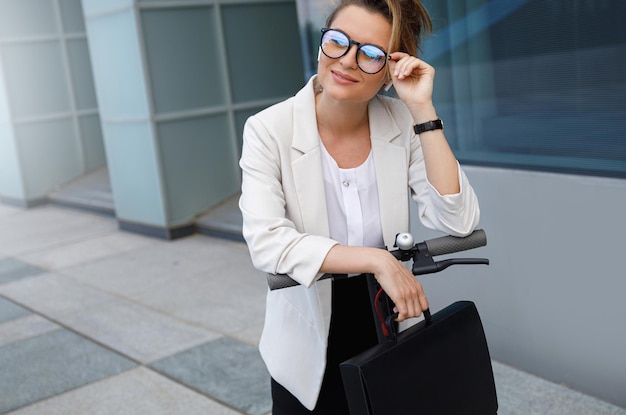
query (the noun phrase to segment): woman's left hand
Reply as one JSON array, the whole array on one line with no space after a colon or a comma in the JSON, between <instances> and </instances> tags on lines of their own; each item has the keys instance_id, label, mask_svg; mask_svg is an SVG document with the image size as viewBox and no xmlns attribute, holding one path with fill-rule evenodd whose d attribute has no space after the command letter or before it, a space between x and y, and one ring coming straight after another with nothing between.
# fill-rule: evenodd
<instances>
[{"instance_id":1,"label":"woman's left hand","mask_svg":"<svg viewBox=\"0 0 626 415\"><path fill-rule=\"evenodd\" d=\"M427 105L432 105L432 96L434 81L435 69L425 62L411 55L401 52L395 52L390 54L391 57L389 70L392 77L393 84L398 96L409 108Z\"/></svg>"}]
</instances>

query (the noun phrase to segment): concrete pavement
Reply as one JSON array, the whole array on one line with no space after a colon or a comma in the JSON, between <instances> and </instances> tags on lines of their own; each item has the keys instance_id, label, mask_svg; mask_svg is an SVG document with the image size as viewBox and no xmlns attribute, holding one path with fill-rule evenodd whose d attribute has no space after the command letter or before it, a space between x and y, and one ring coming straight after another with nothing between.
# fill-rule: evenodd
<instances>
[{"instance_id":1,"label":"concrete pavement","mask_svg":"<svg viewBox=\"0 0 626 415\"><path fill-rule=\"evenodd\" d=\"M169 414L264 415L270 413L269 378L256 348L262 327L266 286L264 276L252 267L245 245L235 241L197 235L174 241L164 241L119 231L113 217L51 205L25 210L0 204L0 414L22 415L39 414L126 414L141 415ZM498 363L493 363L502 415L626 415L626 410Z\"/></svg>"}]
</instances>

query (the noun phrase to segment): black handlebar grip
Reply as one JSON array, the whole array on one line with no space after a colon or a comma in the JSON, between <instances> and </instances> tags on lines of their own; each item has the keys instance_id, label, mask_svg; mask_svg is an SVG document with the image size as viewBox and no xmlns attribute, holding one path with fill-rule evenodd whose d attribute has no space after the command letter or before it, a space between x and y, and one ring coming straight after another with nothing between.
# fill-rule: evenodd
<instances>
[{"instance_id":1,"label":"black handlebar grip","mask_svg":"<svg viewBox=\"0 0 626 415\"><path fill-rule=\"evenodd\" d=\"M445 255L446 254L472 249L484 246L487 244L487 239L484 230L479 229L465 237L445 236L425 241L424 242L426 245L431 256Z\"/></svg>"},{"instance_id":2,"label":"black handlebar grip","mask_svg":"<svg viewBox=\"0 0 626 415\"><path fill-rule=\"evenodd\" d=\"M286 274L277 274L267 273L267 280L270 291L271 290L281 289L299 285L299 283L292 279Z\"/></svg>"},{"instance_id":3,"label":"black handlebar grip","mask_svg":"<svg viewBox=\"0 0 626 415\"><path fill-rule=\"evenodd\" d=\"M267 279L268 285L270 290L274 290L296 286L301 284L294 280L287 274L277 274L267 273ZM338 278L345 277L345 274L324 274L317 280L323 280L335 277Z\"/></svg>"}]
</instances>

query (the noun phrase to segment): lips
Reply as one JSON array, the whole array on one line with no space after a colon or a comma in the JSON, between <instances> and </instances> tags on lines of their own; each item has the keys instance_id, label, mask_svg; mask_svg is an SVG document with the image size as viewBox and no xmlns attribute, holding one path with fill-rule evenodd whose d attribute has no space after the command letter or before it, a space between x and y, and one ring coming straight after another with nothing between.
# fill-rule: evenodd
<instances>
[{"instance_id":1,"label":"lips","mask_svg":"<svg viewBox=\"0 0 626 415\"><path fill-rule=\"evenodd\" d=\"M341 72L333 70L334 71L330 71L335 79L336 80L341 83L354 83L358 81L354 78Z\"/></svg>"}]
</instances>

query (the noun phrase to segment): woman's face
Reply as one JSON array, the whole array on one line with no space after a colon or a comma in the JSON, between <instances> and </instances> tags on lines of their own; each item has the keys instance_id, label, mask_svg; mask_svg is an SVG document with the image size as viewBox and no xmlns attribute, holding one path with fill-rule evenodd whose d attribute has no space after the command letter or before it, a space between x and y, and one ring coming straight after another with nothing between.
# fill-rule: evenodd
<instances>
[{"instance_id":1,"label":"woman's face","mask_svg":"<svg viewBox=\"0 0 626 415\"><path fill-rule=\"evenodd\" d=\"M375 74L368 74L359 69L356 61L357 45L351 45L348 53L340 58L332 59L321 53L318 64L318 79L323 89L324 93L337 100L346 101L369 101L380 89L387 77L387 67ZM376 44L386 50L391 36L391 25L381 14L373 13L356 5L350 5L340 11L330 25L331 29L339 29L344 32L353 40L362 44Z\"/></svg>"}]
</instances>

